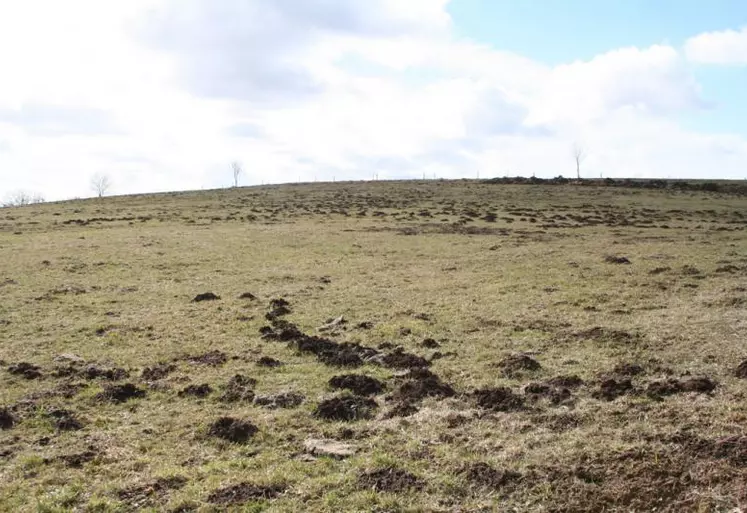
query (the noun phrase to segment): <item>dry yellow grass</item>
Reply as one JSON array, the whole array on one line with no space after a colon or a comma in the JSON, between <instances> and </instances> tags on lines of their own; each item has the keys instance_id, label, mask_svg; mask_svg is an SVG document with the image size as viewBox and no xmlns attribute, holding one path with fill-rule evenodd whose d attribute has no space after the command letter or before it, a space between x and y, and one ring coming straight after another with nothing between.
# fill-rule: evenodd
<instances>
[{"instance_id":1,"label":"dry yellow grass","mask_svg":"<svg viewBox=\"0 0 747 513\"><path fill-rule=\"evenodd\" d=\"M384 182L364 184L313 184L90 200L0 210L0 406L14 422L0 433L0 509L4 511L213 511L225 508L250 511L712 511L740 507L746 499L745 383L734 371L747 356L744 343L747 332L747 199L739 196L571 186L492 185L475 182ZM282 317L305 333L379 349L385 342L431 360L430 371L455 390L453 398L426 397L412 416L387 418L405 371L373 361L355 369L336 368L291 344L261 337L271 299L286 298L292 313ZM371 419L332 423L313 416L318 403L342 395L327 384L334 375L366 374L385 382L388 389L374 398L379 407ZM120 367L130 373L114 383L133 383L147 394L119 404L96 399L109 382L104 378L54 375L63 354L72 354L99 368ZM304 403L288 409L270 409L248 401L228 403L219 400L225 384L237 373L255 379L254 395L300 392ZM224 416L251 421L259 430L246 444L232 444L209 435L209 424ZM354 446L356 455L340 460L303 454L305 439L331 438ZM474 390L508 386L525 407L502 412L478 403ZM710 392L655 393L652 383L707 377L718 385ZM512 354L529 354L542 368L508 375L499 363ZM562 387L524 388L558 376L578 376L584 383L563 392ZM610 401L600 396L604 380L631 381L632 388ZM149 382L140 376L144 368L165 362L176 366L165 378ZM53 425L60 409L70 411L82 429L60 430ZM211 350L225 353L227 362L212 366L188 361ZM42 376L31 380L8 370L22 361L38 366ZM202 398L177 395L187 385L209 384L213 392ZM349 322L334 333L319 334L316 329L339 315ZM246 482L244 501L219 490ZM641 373L624 377L620 363L639 364ZM211 291L221 300L192 303L197 294ZM275 368L256 365L261 356L284 362ZM606 256L627 257L631 264L607 263ZM62 397L66 382L83 386ZM436 339L440 347L422 347L426 338ZM238 299L248 291L258 300ZM372 329L355 328L366 320Z\"/></svg>"}]
</instances>

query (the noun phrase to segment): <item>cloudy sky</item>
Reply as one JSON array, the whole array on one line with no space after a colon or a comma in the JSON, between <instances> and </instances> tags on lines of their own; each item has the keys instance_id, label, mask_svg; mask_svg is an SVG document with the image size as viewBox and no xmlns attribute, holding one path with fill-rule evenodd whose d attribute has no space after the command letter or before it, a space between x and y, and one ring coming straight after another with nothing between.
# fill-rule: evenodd
<instances>
[{"instance_id":1,"label":"cloudy sky","mask_svg":"<svg viewBox=\"0 0 747 513\"><path fill-rule=\"evenodd\" d=\"M665 177L747 178L747 3L742 0L543 0L0 0L0 196L22 189L53 199L90 196L90 176L104 172L112 178L114 193L212 188L230 185L232 160L244 164L243 184L328 180L403 178L576 175L571 148L578 142L588 151L581 175L589 177Z\"/></svg>"}]
</instances>

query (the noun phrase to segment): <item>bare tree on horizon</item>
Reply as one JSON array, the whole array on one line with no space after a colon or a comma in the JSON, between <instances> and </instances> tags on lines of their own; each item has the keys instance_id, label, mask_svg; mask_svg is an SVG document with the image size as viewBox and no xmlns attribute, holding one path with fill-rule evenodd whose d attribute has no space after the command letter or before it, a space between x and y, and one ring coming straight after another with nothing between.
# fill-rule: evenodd
<instances>
[{"instance_id":1,"label":"bare tree on horizon","mask_svg":"<svg viewBox=\"0 0 747 513\"><path fill-rule=\"evenodd\" d=\"M35 193L30 193L26 191L20 190L8 194L0 206L5 207L24 206L34 204L44 203L45 199L41 194Z\"/></svg>"},{"instance_id":2,"label":"bare tree on horizon","mask_svg":"<svg viewBox=\"0 0 747 513\"><path fill-rule=\"evenodd\" d=\"M233 161L231 165L233 175L233 179L234 187L238 187L238 184L239 178L243 171L241 164L237 161Z\"/></svg>"},{"instance_id":3,"label":"bare tree on horizon","mask_svg":"<svg viewBox=\"0 0 747 513\"><path fill-rule=\"evenodd\" d=\"M580 143L576 142L573 146L573 154L577 169L577 179L579 180L581 179L580 174L580 164L585 160L586 156L586 149Z\"/></svg>"},{"instance_id":4,"label":"bare tree on horizon","mask_svg":"<svg viewBox=\"0 0 747 513\"><path fill-rule=\"evenodd\" d=\"M110 178L107 174L100 173L96 173L91 177L90 186L93 192L100 198L106 195L106 194L112 186L112 182Z\"/></svg>"}]
</instances>

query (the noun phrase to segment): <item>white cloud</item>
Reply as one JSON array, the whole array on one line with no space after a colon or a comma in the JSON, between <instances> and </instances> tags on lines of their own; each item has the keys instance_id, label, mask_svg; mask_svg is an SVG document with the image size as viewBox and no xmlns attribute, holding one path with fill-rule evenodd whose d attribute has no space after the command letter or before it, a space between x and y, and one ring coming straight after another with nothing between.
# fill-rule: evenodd
<instances>
[{"instance_id":1,"label":"white cloud","mask_svg":"<svg viewBox=\"0 0 747 513\"><path fill-rule=\"evenodd\" d=\"M686 40L685 51L688 58L694 62L704 64L729 65L747 65L747 26L738 31L728 30L703 33Z\"/></svg>"},{"instance_id":2,"label":"white cloud","mask_svg":"<svg viewBox=\"0 0 747 513\"><path fill-rule=\"evenodd\" d=\"M707 107L681 53L670 45L616 49L587 60L552 67L519 55L454 37L446 0L130 0L126 2L32 0L13 2L0 0L0 61L4 65L0 91L0 196L17 188L42 191L49 199L88 195L88 177L98 171L112 175L115 193L222 186L230 182L230 162L236 158L244 163L245 183L370 178L375 170L382 177L452 177L497 176L507 172L550 177L575 173L570 148L574 140L585 140L591 154L583 167L588 176L708 176L714 168L722 177L740 177L747 162L745 140L738 136L701 134L680 128L675 120L681 113Z\"/></svg>"}]
</instances>

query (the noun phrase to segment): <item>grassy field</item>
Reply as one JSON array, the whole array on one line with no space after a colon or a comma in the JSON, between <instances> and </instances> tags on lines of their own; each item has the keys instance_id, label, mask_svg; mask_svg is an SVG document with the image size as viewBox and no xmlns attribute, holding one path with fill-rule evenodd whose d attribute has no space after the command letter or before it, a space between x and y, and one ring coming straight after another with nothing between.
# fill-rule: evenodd
<instances>
[{"instance_id":1,"label":"grassy field","mask_svg":"<svg viewBox=\"0 0 747 513\"><path fill-rule=\"evenodd\" d=\"M747 248L747 197L726 194L562 185L502 185L475 182L426 181L288 185L55 203L0 210L0 511L330 511L673 511L730 511L747 505L747 365Z\"/></svg>"}]
</instances>

